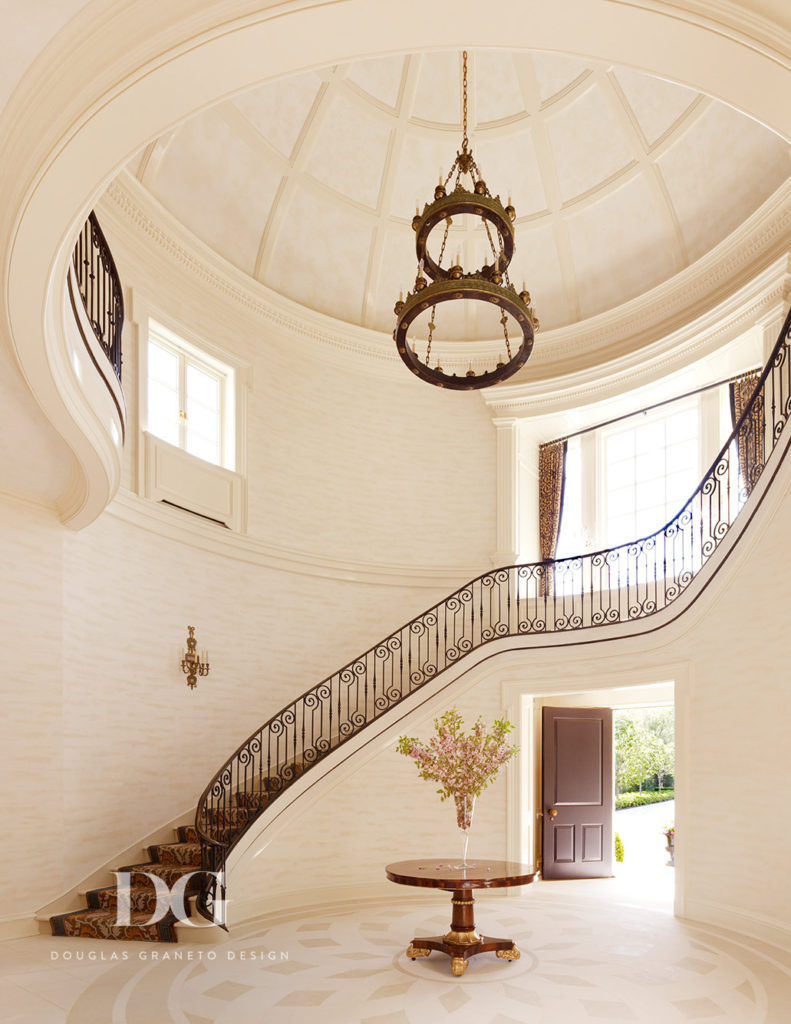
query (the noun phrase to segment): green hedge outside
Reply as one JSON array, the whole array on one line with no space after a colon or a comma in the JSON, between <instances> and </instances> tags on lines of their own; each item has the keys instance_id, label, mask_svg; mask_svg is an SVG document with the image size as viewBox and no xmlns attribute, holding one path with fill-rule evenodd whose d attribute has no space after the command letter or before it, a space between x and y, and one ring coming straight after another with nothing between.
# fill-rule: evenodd
<instances>
[{"instance_id":1,"label":"green hedge outside","mask_svg":"<svg viewBox=\"0 0 791 1024\"><path fill-rule=\"evenodd\" d=\"M638 793L640 792L631 792L618 795L615 800L615 809L618 810L660 802L674 799L674 790L664 790L660 793L657 791Z\"/></svg>"}]
</instances>

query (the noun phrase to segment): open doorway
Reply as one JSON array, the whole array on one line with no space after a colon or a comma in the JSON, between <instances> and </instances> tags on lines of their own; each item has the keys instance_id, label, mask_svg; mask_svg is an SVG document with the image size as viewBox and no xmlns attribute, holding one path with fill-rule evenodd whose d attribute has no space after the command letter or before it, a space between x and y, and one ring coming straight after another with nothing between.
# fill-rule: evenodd
<instances>
[{"instance_id":1,"label":"open doorway","mask_svg":"<svg viewBox=\"0 0 791 1024\"><path fill-rule=\"evenodd\" d=\"M672 911L675 892L675 872L670 862L665 831L675 821L675 803L671 798L656 802L653 795L662 787L663 795L674 781L675 767L672 760L675 696L673 682L615 688L606 688L561 694L553 693L540 697L523 695L530 708L528 714L531 722L534 755L525 766L532 779L524 779L522 792L530 801L523 806L523 816L531 815L536 827L533 839L534 862L544 868L545 839L552 822L562 822L565 811L559 807L556 814L550 818L551 810L559 805L545 791L542 730L545 708L607 708L613 713L612 738L616 740L616 721L632 722L618 731L642 735L643 731L663 734L671 757L659 757L658 742L650 741L655 757L642 777L636 780L620 771L618 789L624 793L636 791L638 796L620 802L633 805L616 811L616 771L621 765L616 762L616 745L613 741L611 787L602 799L609 802L612 827L609 841L613 843L617 832L623 849L623 860L613 859L609 877L588 882L586 872L568 873L566 877L584 879L584 886L605 886L613 897L634 904ZM638 798L642 788L645 803ZM585 836L580 826L580 844ZM590 876L606 873L591 871Z\"/></svg>"},{"instance_id":2,"label":"open doorway","mask_svg":"<svg viewBox=\"0 0 791 1024\"><path fill-rule=\"evenodd\" d=\"M615 795L614 829L615 833L615 875L625 892L638 893L654 902L671 904L674 891L675 788L675 710L672 704L665 703L652 706L640 705L616 709L613 715Z\"/></svg>"}]
</instances>

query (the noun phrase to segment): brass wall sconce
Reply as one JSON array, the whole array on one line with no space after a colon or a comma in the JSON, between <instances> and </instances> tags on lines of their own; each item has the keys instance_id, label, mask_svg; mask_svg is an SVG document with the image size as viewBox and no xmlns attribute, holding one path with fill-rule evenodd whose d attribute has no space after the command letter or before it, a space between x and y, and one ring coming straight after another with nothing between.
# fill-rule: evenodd
<instances>
[{"instance_id":1,"label":"brass wall sconce","mask_svg":"<svg viewBox=\"0 0 791 1024\"><path fill-rule=\"evenodd\" d=\"M194 636L195 627L188 626L188 637L186 641L187 650L183 654L181 665L182 670L187 676L187 683L190 688L195 688L197 684L197 676L203 677L208 676L210 669L207 651L203 651L200 657L196 651L197 643Z\"/></svg>"}]
</instances>

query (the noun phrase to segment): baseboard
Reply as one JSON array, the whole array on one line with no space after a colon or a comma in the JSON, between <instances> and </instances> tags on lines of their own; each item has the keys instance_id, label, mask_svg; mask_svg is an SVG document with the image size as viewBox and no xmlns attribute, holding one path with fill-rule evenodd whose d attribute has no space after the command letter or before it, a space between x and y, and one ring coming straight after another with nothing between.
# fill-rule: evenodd
<instances>
[{"instance_id":1,"label":"baseboard","mask_svg":"<svg viewBox=\"0 0 791 1024\"><path fill-rule=\"evenodd\" d=\"M28 914L4 919L0 919L0 941L19 938L34 936L39 934L39 924L34 914Z\"/></svg>"},{"instance_id":2,"label":"baseboard","mask_svg":"<svg viewBox=\"0 0 791 1024\"><path fill-rule=\"evenodd\" d=\"M690 924L711 925L762 941L791 953L791 930L786 923L774 918L758 914L751 914L743 909L724 904L686 899L685 904L685 914L681 919Z\"/></svg>"}]
</instances>

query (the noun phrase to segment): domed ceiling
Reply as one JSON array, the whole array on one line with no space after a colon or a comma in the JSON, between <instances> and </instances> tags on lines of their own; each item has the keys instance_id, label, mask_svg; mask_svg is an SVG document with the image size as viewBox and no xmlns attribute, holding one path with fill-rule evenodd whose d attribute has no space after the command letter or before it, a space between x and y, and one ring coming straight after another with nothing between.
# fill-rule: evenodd
<instances>
[{"instance_id":1,"label":"domed ceiling","mask_svg":"<svg viewBox=\"0 0 791 1024\"><path fill-rule=\"evenodd\" d=\"M510 271L517 287L525 280L543 328L566 326L617 306L672 277L721 242L765 201L791 173L789 147L777 135L725 105L673 84L631 70L593 66L560 55L470 51L469 135L479 167L492 192L516 207L516 250ZM194 234L247 274L298 303L348 322L391 333L395 298L415 280L415 250L411 220L417 205L431 200L440 171L446 174L460 145L461 54L445 52L376 59L328 68L265 85L196 116L148 148L129 167L147 189ZM493 338L498 325L478 320L475 309L439 320L437 337ZM469 225L452 225L448 251L461 253L465 270L484 263L485 238Z\"/></svg>"}]
</instances>

